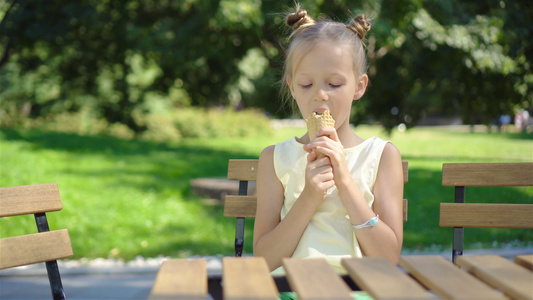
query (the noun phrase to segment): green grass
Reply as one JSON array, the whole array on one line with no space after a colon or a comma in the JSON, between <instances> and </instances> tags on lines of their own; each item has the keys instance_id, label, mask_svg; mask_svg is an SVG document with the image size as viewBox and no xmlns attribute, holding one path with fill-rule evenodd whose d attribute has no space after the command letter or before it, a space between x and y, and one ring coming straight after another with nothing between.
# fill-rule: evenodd
<instances>
[{"instance_id":1,"label":"green grass","mask_svg":"<svg viewBox=\"0 0 533 300\"><path fill-rule=\"evenodd\" d=\"M107 137L83 136L52 132L5 130L0 132L0 186L9 186L58 182L64 210L48 214L52 229L68 228L72 241L75 257L106 257L130 259L138 255L148 257L163 256L182 257L193 255L232 255L233 247L235 220L222 217L222 207L208 204L190 193L189 180L199 177L225 177L227 170L227 161L231 158L256 158L265 146L305 132L300 128L285 128L270 136L251 138L211 139L189 139L175 144L124 140ZM376 136L392 140L402 152L403 159L409 161L409 181L405 186L405 195L409 200L409 219L405 226L404 248L408 250L440 249L451 247L451 229L438 227L438 214L439 202L453 202L453 189L441 185L441 168L443 162L492 161L533 161L533 140L531 135L472 133L436 128L417 128L388 137L378 127L360 126L355 131L363 137ZM510 243L521 246L531 244L532 230L478 229L465 229L466 248L492 247ZM533 188L467 188L467 202L495 202L506 199L514 203L532 203ZM0 220L0 233L2 237L37 231L32 217L12 217ZM245 252L252 253L253 220L247 223Z\"/></svg>"}]
</instances>

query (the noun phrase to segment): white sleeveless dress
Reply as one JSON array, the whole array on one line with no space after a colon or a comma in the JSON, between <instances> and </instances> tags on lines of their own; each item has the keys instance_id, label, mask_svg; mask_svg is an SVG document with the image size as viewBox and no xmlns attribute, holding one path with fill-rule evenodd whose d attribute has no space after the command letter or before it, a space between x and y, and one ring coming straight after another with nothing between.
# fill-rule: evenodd
<instances>
[{"instance_id":1,"label":"white sleeveless dress","mask_svg":"<svg viewBox=\"0 0 533 300\"><path fill-rule=\"evenodd\" d=\"M312 258L321 257L326 259L331 266L339 272L344 272L341 263L341 258L350 257L362 257L362 253L347 213L340 198L336 186L328 190L326 200L318 208L303 234L298 245L293 254L292 258ZM305 171L308 153L303 149L303 145L297 142L295 137L275 145L274 153L274 165L276 174L284 188L284 201L281 211L281 220L285 217L304 188L305 180ZM352 148L344 149L349 171L369 206L373 206L374 196L372 192L376 179L379 165L383 150L388 141L373 137ZM283 274L283 269L281 267L272 272L276 274Z\"/></svg>"}]
</instances>

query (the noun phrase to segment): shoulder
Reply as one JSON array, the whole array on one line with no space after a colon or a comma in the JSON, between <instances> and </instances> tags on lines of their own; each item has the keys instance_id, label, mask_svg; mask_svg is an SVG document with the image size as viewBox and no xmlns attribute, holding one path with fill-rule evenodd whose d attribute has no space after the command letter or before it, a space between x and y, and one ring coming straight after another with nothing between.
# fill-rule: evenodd
<instances>
[{"instance_id":1,"label":"shoulder","mask_svg":"<svg viewBox=\"0 0 533 300\"><path fill-rule=\"evenodd\" d=\"M264 160L272 160L274 153L276 145L270 145L262 150L261 155L260 153L259 161Z\"/></svg>"},{"instance_id":2,"label":"shoulder","mask_svg":"<svg viewBox=\"0 0 533 300\"><path fill-rule=\"evenodd\" d=\"M387 170L387 172L378 172L378 176L380 178L379 173L383 173L394 176L402 174L403 175L402 159L401 154L398 148L391 142L387 142L383 150L380 161L379 166L379 170Z\"/></svg>"},{"instance_id":3,"label":"shoulder","mask_svg":"<svg viewBox=\"0 0 533 300\"><path fill-rule=\"evenodd\" d=\"M401 154L398 148L391 142L387 142L383 150L382 157L382 161L383 159L390 160L399 160L401 163Z\"/></svg>"},{"instance_id":4,"label":"shoulder","mask_svg":"<svg viewBox=\"0 0 533 300\"><path fill-rule=\"evenodd\" d=\"M276 146L277 145L273 145L266 147L261 153L259 157L259 163L258 161L259 171L263 171L263 172L268 170L273 171L274 169L274 161L273 163L274 158L274 154Z\"/></svg>"}]
</instances>

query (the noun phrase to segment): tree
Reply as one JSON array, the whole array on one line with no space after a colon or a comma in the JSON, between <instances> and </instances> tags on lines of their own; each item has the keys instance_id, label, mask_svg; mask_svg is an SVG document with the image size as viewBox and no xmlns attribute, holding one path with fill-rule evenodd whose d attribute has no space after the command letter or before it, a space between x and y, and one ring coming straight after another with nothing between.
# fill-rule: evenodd
<instances>
[{"instance_id":1,"label":"tree","mask_svg":"<svg viewBox=\"0 0 533 300\"><path fill-rule=\"evenodd\" d=\"M465 1L383 1L379 17L375 25L375 44L370 45L369 52L373 65L370 74L372 84L368 94L369 100L362 111L374 116L389 130L400 122L413 126L421 118L434 112L446 115L459 115L464 122L470 124L483 123L488 124L500 114L512 114L516 105L531 107L533 80L527 74L531 74L531 43L524 42L532 32L532 23L528 20L528 5L518 1L491 1L482 3Z\"/></svg>"},{"instance_id":2,"label":"tree","mask_svg":"<svg viewBox=\"0 0 533 300\"><path fill-rule=\"evenodd\" d=\"M159 110L167 110L189 105L208 106L260 107L277 116L288 116L283 111L278 89L286 36L283 32L283 12L290 8L279 1L197 0L174 1L94 0L67 1L7 0L0 7L0 110L25 108L31 116L41 116L51 113L88 109L112 122L122 122L137 132L144 131L143 115ZM533 32L531 3L517 0L479 2L475 1L367 0L341 0L337 1L301 0L303 5L314 18L321 13L343 22L352 14L363 12L373 18L373 27L368 36L368 48L370 85L366 97L355 105L353 123L377 120L389 130L401 122L413 127L423 117L434 113L459 116L467 123L488 123L500 114L512 114L517 106L531 108L533 81L531 66L533 51L529 39Z\"/></svg>"},{"instance_id":3,"label":"tree","mask_svg":"<svg viewBox=\"0 0 533 300\"><path fill-rule=\"evenodd\" d=\"M168 106L192 104L203 106L219 104L224 105L231 88L241 76L238 64L258 42L252 33L263 24L259 12L259 3L242 4L235 1L104 1L88 0L75 2L60 0L47 1L21 0L9 2L0 26L0 34L4 48L2 72L16 75L10 78L5 78L1 84L11 90L2 94L3 102L21 100L31 104L31 115L42 115L57 110L79 110L82 106L93 105L109 122L122 122L139 133L144 127L134 116L150 111L151 101L164 98ZM45 97L38 92L44 86L56 91ZM30 86L20 86L28 80L32 81ZM13 63L7 68L7 62Z\"/></svg>"}]
</instances>

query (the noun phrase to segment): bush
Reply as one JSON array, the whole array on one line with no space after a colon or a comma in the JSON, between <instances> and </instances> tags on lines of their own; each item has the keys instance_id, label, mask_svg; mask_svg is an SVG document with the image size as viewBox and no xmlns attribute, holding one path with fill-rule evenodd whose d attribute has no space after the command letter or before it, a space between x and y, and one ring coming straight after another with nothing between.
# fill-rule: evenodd
<instances>
[{"instance_id":1,"label":"bush","mask_svg":"<svg viewBox=\"0 0 533 300\"><path fill-rule=\"evenodd\" d=\"M178 141L184 138L238 137L244 137L256 135L270 135L273 131L268 119L264 114L256 110L246 110L237 112L229 109L218 109L185 108L177 110L142 115L137 113L134 118L138 124L147 127L145 131L137 135L125 125L120 123L110 123L87 112L65 113L34 119L18 116L3 120L1 128L38 129L48 131L71 133L82 135L106 135L126 139L139 138L145 140L165 142L172 141Z\"/></svg>"}]
</instances>

